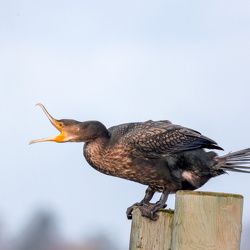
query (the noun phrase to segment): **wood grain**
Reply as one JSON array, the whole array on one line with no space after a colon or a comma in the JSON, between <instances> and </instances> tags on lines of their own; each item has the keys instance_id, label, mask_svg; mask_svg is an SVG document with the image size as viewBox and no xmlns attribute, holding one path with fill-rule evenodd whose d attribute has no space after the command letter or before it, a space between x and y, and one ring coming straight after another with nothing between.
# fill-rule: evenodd
<instances>
[{"instance_id":1,"label":"wood grain","mask_svg":"<svg viewBox=\"0 0 250 250\"><path fill-rule=\"evenodd\" d=\"M175 213L172 240L172 250L198 250L240 250L240 239L242 228L241 220L242 220L243 197L240 195L219 193L205 192L179 191L176 195Z\"/></svg>"},{"instance_id":2,"label":"wood grain","mask_svg":"<svg viewBox=\"0 0 250 250\"><path fill-rule=\"evenodd\" d=\"M129 249L132 250L164 250L171 250L171 239L173 222L174 218L174 214L173 210L167 209L162 209L157 213L159 217L157 221L153 221L145 217L142 217L139 209L135 207L133 214L132 226L131 227L130 244Z\"/></svg>"}]
</instances>

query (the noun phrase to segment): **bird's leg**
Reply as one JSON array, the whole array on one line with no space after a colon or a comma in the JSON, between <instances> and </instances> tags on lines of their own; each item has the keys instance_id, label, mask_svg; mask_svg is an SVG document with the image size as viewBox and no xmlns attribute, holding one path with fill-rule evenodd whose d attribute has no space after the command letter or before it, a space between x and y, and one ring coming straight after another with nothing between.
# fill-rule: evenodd
<instances>
[{"instance_id":1,"label":"bird's leg","mask_svg":"<svg viewBox=\"0 0 250 250\"><path fill-rule=\"evenodd\" d=\"M149 203L151 199L152 199L154 194L155 194L155 190L153 188L149 187L148 187L145 192L145 195L143 199L140 203L141 204Z\"/></svg>"},{"instance_id":2,"label":"bird's leg","mask_svg":"<svg viewBox=\"0 0 250 250\"><path fill-rule=\"evenodd\" d=\"M145 192L145 195L141 202L138 202L129 207L128 207L126 212L127 216L128 219L132 219L132 215L133 207L136 206L140 206L149 205L149 203L153 196L155 192L154 188L148 187Z\"/></svg>"},{"instance_id":3,"label":"bird's leg","mask_svg":"<svg viewBox=\"0 0 250 250\"><path fill-rule=\"evenodd\" d=\"M166 204L165 204L168 198L169 192L168 190L164 190L161 196L159 201L158 201L154 204L150 204L150 202L147 206L146 203L144 206L140 207L139 208L143 216L150 218L152 220L157 220L159 216L155 214L160 208L165 208L166 206Z\"/></svg>"}]
</instances>

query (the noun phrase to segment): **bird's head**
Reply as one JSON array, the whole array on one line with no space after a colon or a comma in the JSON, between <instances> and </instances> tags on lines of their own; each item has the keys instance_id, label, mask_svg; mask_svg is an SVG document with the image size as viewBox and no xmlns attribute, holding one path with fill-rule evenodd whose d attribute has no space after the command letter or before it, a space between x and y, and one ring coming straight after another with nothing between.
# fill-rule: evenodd
<instances>
[{"instance_id":1,"label":"bird's head","mask_svg":"<svg viewBox=\"0 0 250 250\"><path fill-rule=\"evenodd\" d=\"M75 120L69 119L65 119L57 120L52 117L45 108L42 104L36 104L41 107L50 121L53 126L59 131L60 131L60 134L56 136L52 136L42 139L34 140L29 143L30 144L46 141L65 142L88 142L95 139L99 137L108 137L108 132L105 126L101 123L97 121L92 121L80 122Z\"/></svg>"}]
</instances>

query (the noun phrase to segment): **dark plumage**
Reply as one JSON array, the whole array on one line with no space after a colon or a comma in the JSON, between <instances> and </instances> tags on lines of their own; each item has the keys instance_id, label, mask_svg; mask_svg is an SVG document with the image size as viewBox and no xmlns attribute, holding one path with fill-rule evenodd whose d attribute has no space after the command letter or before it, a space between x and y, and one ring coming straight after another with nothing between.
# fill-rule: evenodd
<instances>
[{"instance_id":1,"label":"dark plumage","mask_svg":"<svg viewBox=\"0 0 250 250\"><path fill-rule=\"evenodd\" d=\"M213 149L222 150L216 142L202 135L197 131L173 124L168 121L150 121L124 124L112 127L108 129L101 123L97 121L78 122L78 121L65 119L57 120L50 116L43 106L39 104L42 108L52 123L61 133L60 135L39 140L33 141L31 143L43 141L70 142L85 142L84 149L84 155L89 164L94 168L102 173L134 181L148 186L144 199L128 208L127 213L129 219L132 215L133 206L138 205L143 215L153 219L157 218L156 211L165 206L168 195L179 190L194 190L202 186L211 178L222 174L226 171L249 172L250 156L250 149L243 150L223 156L219 156L213 151L206 152L204 149ZM158 202L154 204L149 202L156 191L162 192L162 196Z\"/></svg>"}]
</instances>

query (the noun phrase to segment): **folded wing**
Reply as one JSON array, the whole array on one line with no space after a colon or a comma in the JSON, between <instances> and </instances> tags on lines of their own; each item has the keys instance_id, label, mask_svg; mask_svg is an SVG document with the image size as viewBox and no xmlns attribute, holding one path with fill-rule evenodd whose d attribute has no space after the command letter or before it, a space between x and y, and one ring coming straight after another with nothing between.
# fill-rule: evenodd
<instances>
[{"instance_id":1,"label":"folded wing","mask_svg":"<svg viewBox=\"0 0 250 250\"><path fill-rule=\"evenodd\" d=\"M161 158L166 157L173 154L185 151L190 150L201 148L215 149L224 150L218 146L216 142L204 136L200 133L194 130L173 124L168 121L148 121L144 123L138 123L134 126L127 130L127 134L124 134L124 139L128 141L134 148L136 152L148 158Z\"/></svg>"}]
</instances>

